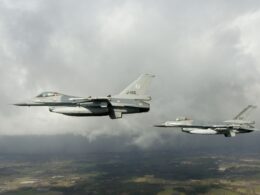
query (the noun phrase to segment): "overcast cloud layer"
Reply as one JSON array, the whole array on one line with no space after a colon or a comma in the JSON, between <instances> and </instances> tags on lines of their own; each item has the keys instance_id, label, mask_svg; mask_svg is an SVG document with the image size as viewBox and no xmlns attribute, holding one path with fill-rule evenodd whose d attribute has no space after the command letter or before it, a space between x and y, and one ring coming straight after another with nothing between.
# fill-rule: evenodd
<instances>
[{"instance_id":1,"label":"overcast cloud layer","mask_svg":"<svg viewBox=\"0 0 260 195\"><path fill-rule=\"evenodd\" d=\"M146 148L159 143L164 143L166 138L160 133L167 130L153 128L154 123L158 123L166 120L173 120L179 116L188 116L201 121L222 121L231 118L245 106L249 104L255 104L260 106L260 5L259 1L218 0L214 1L178 1L166 0L162 1L150 0L101 0L97 1L47 0L0 0L0 135L62 134L71 133L87 136L92 142L103 136L108 136L117 139L122 136L128 137L129 141L123 140L128 144L133 144ZM141 73L151 73L156 75L156 79L152 82L150 93L153 99L149 113L126 116L119 120L111 120L107 117L74 118L57 114L49 113L47 108L22 108L8 105L34 96L43 91L56 91L71 95L86 96L101 96L118 93ZM167 129L170 139L176 141L179 133ZM259 110L251 116L260 125ZM185 137L185 143L195 139L200 141L200 136ZM244 141L250 141L252 135L243 135Z\"/></svg>"}]
</instances>

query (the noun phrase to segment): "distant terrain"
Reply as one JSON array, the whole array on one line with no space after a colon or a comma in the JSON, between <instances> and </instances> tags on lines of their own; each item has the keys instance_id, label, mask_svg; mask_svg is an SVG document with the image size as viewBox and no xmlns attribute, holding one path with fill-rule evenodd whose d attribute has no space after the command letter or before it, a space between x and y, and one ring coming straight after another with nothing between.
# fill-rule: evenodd
<instances>
[{"instance_id":1,"label":"distant terrain","mask_svg":"<svg viewBox=\"0 0 260 195\"><path fill-rule=\"evenodd\" d=\"M260 158L259 154L238 155L214 155L210 154L176 155L170 152L127 152L125 153L100 153L81 155L68 155L64 156L54 155L0 155L0 194L7 195L70 195L93 194L120 194L124 195L147 194L169 195L172 194L231 194L260 194Z\"/></svg>"}]
</instances>

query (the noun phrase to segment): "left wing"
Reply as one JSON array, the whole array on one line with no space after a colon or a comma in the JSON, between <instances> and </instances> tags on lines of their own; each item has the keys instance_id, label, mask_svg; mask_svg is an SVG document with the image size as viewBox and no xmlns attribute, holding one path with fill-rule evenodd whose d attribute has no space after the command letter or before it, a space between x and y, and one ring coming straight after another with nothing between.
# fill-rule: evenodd
<instances>
[{"instance_id":1,"label":"left wing","mask_svg":"<svg viewBox=\"0 0 260 195\"><path fill-rule=\"evenodd\" d=\"M196 129L194 128L203 129L215 129L226 128L230 128L234 126L228 125L201 125L185 124L177 124L173 121L174 122L167 121L169 122L161 123L163 124L153 125L156 127L163 127L180 128L192 128Z\"/></svg>"},{"instance_id":2,"label":"left wing","mask_svg":"<svg viewBox=\"0 0 260 195\"><path fill-rule=\"evenodd\" d=\"M77 103L93 102L94 101L108 101L111 99L108 97L92 97L90 96L86 98L82 97L73 97L68 99L71 101Z\"/></svg>"}]
</instances>

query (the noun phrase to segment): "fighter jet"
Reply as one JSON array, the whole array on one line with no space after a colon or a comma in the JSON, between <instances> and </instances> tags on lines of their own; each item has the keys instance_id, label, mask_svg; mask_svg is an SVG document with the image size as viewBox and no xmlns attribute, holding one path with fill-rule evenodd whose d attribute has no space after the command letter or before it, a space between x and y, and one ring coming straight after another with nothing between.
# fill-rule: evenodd
<instances>
[{"instance_id":1,"label":"fighter jet","mask_svg":"<svg viewBox=\"0 0 260 195\"><path fill-rule=\"evenodd\" d=\"M137 113L148 112L150 108L150 104L147 102L151 100L151 97L146 94L149 85L154 75L144 74L140 76L120 93L113 96L109 95L105 97L79 97L66 95L56 92L44 92L40 94L34 98L28 101L19 103L13 105L20 106L48 106L50 112L58 113L70 116L103 116L108 115L111 119L115 119L122 118L122 114L130 114Z\"/></svg>"},{"instance_id":2,"label":"fighter jet","mask_svg":"<svg viewBox=\"0 0 260 195\"><path fill-rule=\"evenodd\" d=\"M193 124L193 120L185 117L178 118L174 121L168 121L158 125L154 125L157 127L164 127L181 128L183 132L189 133L192 134L198 134L209 135L222 134L226 137L233 137L237 134L244 133L249 133L253 131L260 131L254 128L255 121L246 120L249 114L252 110L256 108L256 106L250 105L247 106L247 107L243 109L240 113L231 120L224 121L223 124L217 125L195 125Z\"/></svg>"}]
</instances>

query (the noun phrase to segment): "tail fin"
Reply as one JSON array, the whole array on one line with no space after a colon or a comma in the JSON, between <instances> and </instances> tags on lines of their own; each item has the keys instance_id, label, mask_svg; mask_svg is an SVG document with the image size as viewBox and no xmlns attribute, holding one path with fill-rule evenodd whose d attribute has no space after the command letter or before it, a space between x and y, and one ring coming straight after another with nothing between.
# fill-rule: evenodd
<instances>
[{"instance_id":1,"label":"tail fin","mask_svg":"<svg viewBox=\"0 0 260 195\"><path fill-rule=\"evenodd\" d=\"M151 80L156 76L149 74L142 74L134 81L128 86L118 95L116 96L131 98L140 99L149 100L152 98L147 95L146 94L148 88L151 82Z\"/></svg>"},{"instance_id":2,"label":"tail fin","mask_svg":"<svg viewBox=\"0 0 260 195\"><path fill-rule=\"evenodd\" d=\"M248 117L252 110L258 107L253 105L249 105L245 108L237 115L231 120L223 121L228 124L229 124L246 125L253 128L255 123L255 121L248 120Z\"/></svg>"},{"instance_id":3,"label":"tail fin","mask_svg":"<svg viewBox=\"0 0 260 195\"><path fill-rule=\"evenodd\" d=\"M247 107L242 110L239 114L234 117L234 120L243 120L247 119L247 118L252 111L254 109L258 107L253 105L248 105Z\"/></svg>"}]
</instances>

